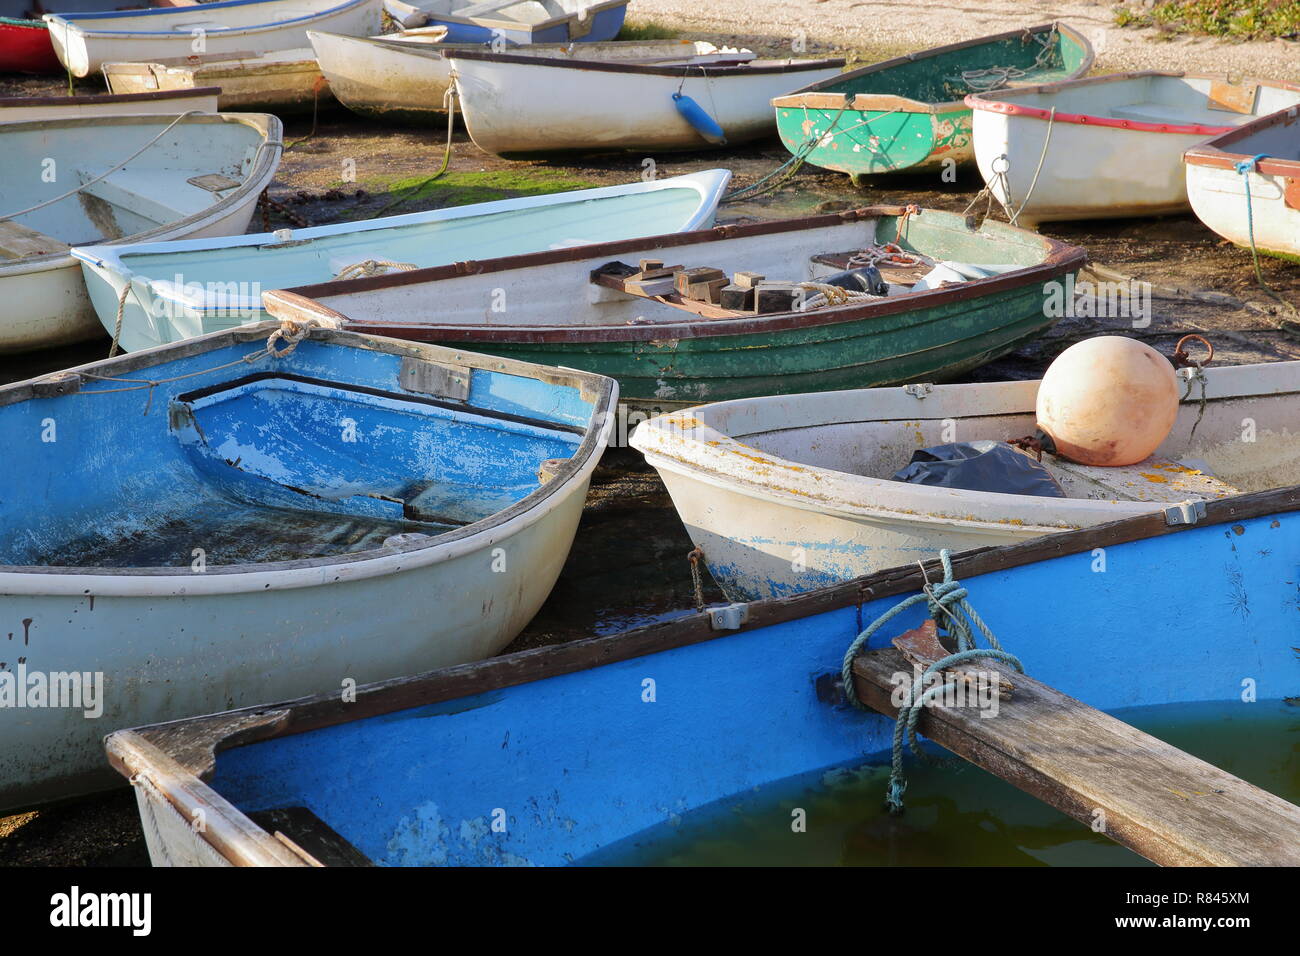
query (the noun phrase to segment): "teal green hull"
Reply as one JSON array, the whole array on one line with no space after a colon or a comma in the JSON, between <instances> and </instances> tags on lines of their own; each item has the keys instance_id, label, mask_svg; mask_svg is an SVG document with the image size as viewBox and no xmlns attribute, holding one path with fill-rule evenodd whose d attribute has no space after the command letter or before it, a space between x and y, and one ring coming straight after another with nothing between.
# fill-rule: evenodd
<instances>
[{"instance_id":1,"label":"teal green hull","mask_svg":"<svg viewBox=\"0 0 1300 956\"><path fill-rule=\"evenodd\" d=\"M787 150L814 165L859 177L898 172L921 173L952 169L973 162L972 117L963 100L968 93L1072 79L1086 74L1095 60L1087 39L1066 25L1046 25L927 50L851 71L773 100L778 132Z\"/></svg>"},{"instance_id":2,"label":"teal green hull","mask_svg":"<svg viewBox=\"0 0 1300 956\"><path fill-rule=\"evenodd\" d=\"M576 368L617 378L622 401L633 407L665 411L677 407L724 400L950 379L1007 353L1051 327L1056 318L1044 315L1042 287L1036 285L915 311L769 333L648 342L520 343L477 342L473 349L526 361Z\"/></svg>"}]
</instances>

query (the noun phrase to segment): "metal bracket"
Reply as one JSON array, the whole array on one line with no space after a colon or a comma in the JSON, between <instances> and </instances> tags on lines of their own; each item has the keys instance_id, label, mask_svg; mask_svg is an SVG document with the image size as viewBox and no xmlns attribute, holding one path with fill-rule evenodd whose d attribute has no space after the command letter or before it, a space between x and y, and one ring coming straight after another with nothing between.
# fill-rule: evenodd
<instances>
[{"instance_id":1,"label":"metal bracket","mask_svg":"<svg viewBox=\"0 0 1300 956\"><path fill-rule=\"evenodd\" d=\"M710 625L715 630L736 630L748 621L748 603L733 603L728 605L719 607L711 607L707 609L710 619Z\"/></svg>"},{"instance_id":2,"label":"metal bracket","mask_svg":"<svg viewBox=\"0 0 1300 956\"><path fill-rule=\"evenodd\" d=\"M1194 500L1190 499L1165 508L1164 513L1166 524L1171 526L1184 525L1193 525L1207 514L1204 500Z\"/></svg>"},{"instance_id":3,"label":"metal bracket","mask_svg":"<svg viewBox=\"0 0 1300 956\"><path fill-rule=\"evenodd\" d=\"M931 393L933 386L929 383L914 383L903 386L903 389L906 394L918 399L923 399Z\"/></svg>"}]
</instances>

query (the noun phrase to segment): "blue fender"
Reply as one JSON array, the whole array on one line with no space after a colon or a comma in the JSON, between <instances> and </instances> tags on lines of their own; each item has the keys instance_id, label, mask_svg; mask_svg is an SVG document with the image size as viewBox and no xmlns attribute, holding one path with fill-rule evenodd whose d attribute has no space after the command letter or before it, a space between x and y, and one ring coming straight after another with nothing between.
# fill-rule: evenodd
<instances>
[{"instance_id":1,"label":"blue fender","mask_svg":"<svg viewBox=\"0 0 1300 956\"><path fill-rule=\"evenodd\" d=\"M675 105L678 111L690 124L696 131L708 141L716 145L726 145L726 139L725 132L715 119L692 98L676 91L672 96Z\"/></svg>"}]
</instances>

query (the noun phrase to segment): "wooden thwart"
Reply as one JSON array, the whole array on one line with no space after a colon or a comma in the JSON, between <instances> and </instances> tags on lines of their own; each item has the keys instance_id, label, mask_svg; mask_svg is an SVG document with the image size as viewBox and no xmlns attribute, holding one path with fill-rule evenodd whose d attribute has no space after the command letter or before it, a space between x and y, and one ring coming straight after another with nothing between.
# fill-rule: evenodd
<instances>
[{"instance_id":1,"label":"wooden thwart","mask_svg":"<svg viewBox=\"0 0 1300 956\"><path fill-rule=\"evenodd\" d=\"M926 707L918 723L920 734L1086 824L1093 825L1103 810L1106 836L1161 865L1266 866L1300 866L1300 808L1284 800L1003 665L989 660L980 666L1008 677L1015 687L1012 697L999 701L997 717L981 717L978 708ZM894 717L892 675L914 671L899 651L890 648L858 656L853 667L858 698L877 711Z\"/></svg>"}]
</instances>

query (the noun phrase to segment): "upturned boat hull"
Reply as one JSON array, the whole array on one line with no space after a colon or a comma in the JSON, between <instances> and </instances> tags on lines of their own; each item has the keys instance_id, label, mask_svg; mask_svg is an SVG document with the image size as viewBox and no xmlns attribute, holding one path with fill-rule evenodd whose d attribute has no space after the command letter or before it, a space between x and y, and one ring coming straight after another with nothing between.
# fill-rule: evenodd
<instances>
[{"instance_id":1,"label":"upturned boat hull","mask_svg":"<svg viewBox=\"0 0 1300 956\"><path fill-rule=\"evenodd\" d=\"M103 766L99 739L112 728L326 690L346 695L354 684L487 657L511 641L544 601L566 557L606 434L615 386L593 377L317 329L268 343L270 324L94 365L0 389L0 433L15 444L33 428L59 429L28 464L44 476L5 501L0 610L16 635L0 669L0 706L7 732L0 738L0 810L101 789L115 781ZM57 681L79 681L81 696L35 699L37 674L54 695Z\"/></svg>"},{"instance_id":2,"label":"upturned boat hull","mask_svg":"<svg viewBox=\"0 0 1300 956\"><path fill-rule=\"evenodd\" d=\"M1194 212L1206 226L1237 245L1282 258L1300 262L1300 107L1291 107L1188 150L1184 155L1187 193ZM1244 175L1236 167L1244 162L1248 168Z\"/></svg>"},{"instance_id":3,"label":"upturned boat hull","mask_svg":"<svg viewBox=\"0 0 1300 956\"><path fill-rule=\"evenodd\" d=\"M888 480L916 450L954 441L1005 440L1033 434L1037 382L939 386L758 399L690 409L641 424L630 441L659 472L686 527L715 581L734 601L788 595L936 556L939 551L994 547L1146 513L1160 513L1187 500L1205 500L1300 481L1300 362L1207 369L1202 403L1201 379L1183 375L1185 396L1173 431L1151 458L1130 468L1085 468L1045 455L1043 461L1070 497L1048 498L912 484Z\"/></svg>"},{"instance_id":4,"label":"upturned boat hull","mask_svg":"<svg viewBox=\"0 0 1300 956\"><path fill-rule=\"evenodd\" d=\"M52 44L46 24L42 21L0 17L0 72L31 73L39 74L56 73L62 68L60 62Z\"/></svg>"},{"instance_id":5,"label":"upturned boat hull","mask_svg":"<svg viewBox=\"0 0 1300 956\"><path fill-rule=\"evenodd\" d=\"M1057 23L952 44L871 65L772 99L778 133L787 149L815 166L851 174L855 178L897 172L924 173L973 163L972 110L961 101L966 94L998 70L1015 68L1019 76L1005 79L1011 86L1082 76L1091 68L1094 53L1086 38L1071 27Z\"/></svg>"},{"instance_id":6,"label":"upturned boat hull","mask_svg":"<svg viewBox=\"0 0 1300 956\"><path fill-rule=\"evenodd\" d=\"M817 777L823 786L866 780L866 800L883 796L894 721L850 706L836 686L846 649L863 628L927 582L915 566L786 600L751 603L734 630L711 629L709 614L696 614L636 631L527 652L361 691L354 705L320 697L116 734L106 742L110 760L133 783L154 864L300 866L324 862L292 837L277 840L292 820L347 862L386 865L582 865L598 851L624 848L701 807L726 811L781 780ZM1295 606L1294 552L1300 543L1300 492L1296 489L1212 504L1200 525L1173 529L1146 517L1055 538L1051 553L1037 542L956 558L953 571L980 615L1033 677L1100 710L1212 700L1235 714L1276 707L1300 688L1300 664L1291 649ZM925 618L924 603L896 616L869 647L878 648ZM750 825L790 831L791 806L781 801ZM1025 608L1034 600L1050 600L1051 626ZM717 690L721 679L742 688L745 703ZM1108 569L1098 574L1094 549L1104 545ZM1252 676L1250 703L1243 703L1242 674ZM1184 863L1223 862L1200 856Z\"/></svg>"},{"instance_id":7,"label":"upturned boat hull","mask_svg":"<svg viewBox=\"0 0 1300 956\"><path fill-rule=\"evenodd\" d=\"M969 97L967 103L975 108L974 134L977 163L990 191L1019 225L1034 226L1040 222L1180 214L1190 210L1182 154L1207 138L1221 135L1255 118L1300 103L1300 86L1281 82L1149 71L1111 75Z\"/></svg>"},{"instance_id":8,"label":"upturned boat hull","mask_svg":"<svg viewBox=\"0 0 1300 956\"><path fill-rule=\"evenodd\" d=\"M735 66L660 66L597 61L578 48L571 59L529 57L512 53L465 52L448 54L457 77L458 104L473 142L481 149L507 158L526 158L556 153L634 150L697 150L717 147L679 111L675 94L691 98L721 129L727 144L738 144L769 136L774 132L773 116L766 105L771 98L799 84L837 76L844 60L755 60Z\"/></svg>"}]
</instances>

